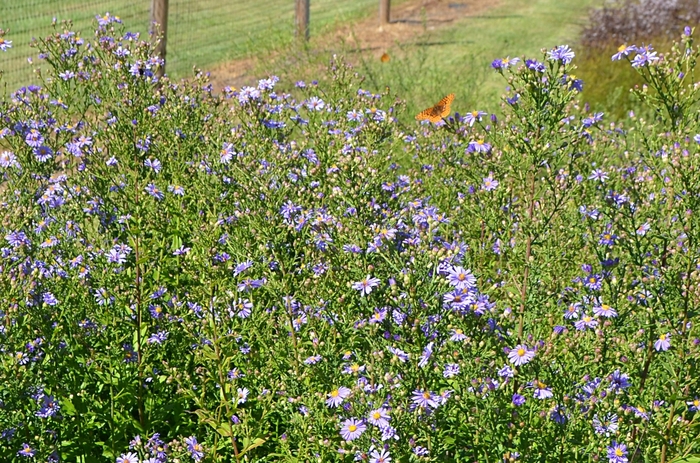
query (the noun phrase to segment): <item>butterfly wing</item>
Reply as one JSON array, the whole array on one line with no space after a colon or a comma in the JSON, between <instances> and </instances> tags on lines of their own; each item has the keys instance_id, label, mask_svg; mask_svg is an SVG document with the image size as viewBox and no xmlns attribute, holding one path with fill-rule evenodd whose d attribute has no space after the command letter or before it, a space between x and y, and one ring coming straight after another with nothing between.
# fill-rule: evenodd
<instances>
[{"instance_id":1,"label":"butterfly wing","mask_svg":"<svg viewBox=\"0 0 700 463\"><path fill-rule=\"evenodd\" d=\"M455 97L454 93L451 93L438 102L437 104L420 112L415 118L417 120L428 120L433 123L437 123L438 122L451 113L451 105Z\"/></svg>"}]
</instances>

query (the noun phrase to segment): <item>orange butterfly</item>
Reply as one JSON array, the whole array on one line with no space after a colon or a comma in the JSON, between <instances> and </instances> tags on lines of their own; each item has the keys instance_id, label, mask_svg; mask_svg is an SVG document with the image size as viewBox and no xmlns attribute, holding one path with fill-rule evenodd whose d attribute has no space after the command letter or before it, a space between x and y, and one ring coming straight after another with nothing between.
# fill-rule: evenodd
<instances>
[{"instance_id":1,"label":"orange butterfly","mask_svg":"<svg viewBox=\"0 0 700 463\"><path fill-rule=\"evenodd\" d=\"M454 92L445 97L433 106L420 112L415 118L417 120L428 120L433 123L437 123L452 112L450 107L455 97Z\"/></svg>"},{"instance_id":2,"label":"orange butterfly","mask_svg":"<svg viewBox=\"0 0 700 463\"><path fill-rule=\"evenodd\" d=\"M380 58L381 62L385 63L390 61L390 55L388 53L384 53Z\"/></svg>"}]
</instances>

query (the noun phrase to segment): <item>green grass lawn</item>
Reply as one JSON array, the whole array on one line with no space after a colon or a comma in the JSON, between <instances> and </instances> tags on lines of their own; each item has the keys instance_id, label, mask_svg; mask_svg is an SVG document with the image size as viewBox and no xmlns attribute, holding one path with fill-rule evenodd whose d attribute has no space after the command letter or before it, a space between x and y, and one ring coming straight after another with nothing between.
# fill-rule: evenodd
<instances>
[{"instance_id":1,"label":"green grass lawn","mask_svg":"<svg viewBox=\"0 0 700 463\"><path fill-rule=\"evenodd\" d=\"M362 72L366 73L376 89L381 89L388 85L401 96L408 99L407 103L410 111L415 112L436 102L444 95L453 92L457 95L452 109L463 112L479 109L494 111L507 83L489 67L493 59L509 56L525 56L539 58L541 48L552 48L561 44L574 45L590 8L600 4L600 0L503 0L499 6L474 17L467 17L450 27L423 35L416 40L397 49L392 60L386 64L373 60L362 60Z\"/></svg>"}]
</instances>

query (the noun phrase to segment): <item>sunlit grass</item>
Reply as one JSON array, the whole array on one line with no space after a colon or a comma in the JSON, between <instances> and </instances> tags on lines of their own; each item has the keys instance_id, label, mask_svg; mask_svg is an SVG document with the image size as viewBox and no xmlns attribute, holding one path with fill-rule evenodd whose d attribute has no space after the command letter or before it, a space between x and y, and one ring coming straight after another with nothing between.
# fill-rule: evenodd
<instances>
[{"instance_id":1,"label":"sunlit grass","mask_svg":"<svg viewBox=\"0 0 700 463\"><path fill-rule=\"evenodd\" d=\"M387 52L391 58L388 62L381 62L369 52L354 52L355 46L351 41L337 45L335 51L343 53L365 78L365 84L370 91L382 91L388 86L393 93L407 97L408 113L415 113L433 104L448 93L457 94L452 110L464 113L478 108L496 111L505 86L503 79L491 70L492 59L508 56L526 55L532 57L538 57L543 44L550 48L563 43L575 44L590 8L600 4L600 0L504 0L498 6L479 15L464 18L453 25L433 32L425 31L407 43L397 44ZM318 70L327 62L333 48L319 41L312 43L310 49L301 50L292 48L288 53L280 53L275 67L263 62L260 69L285 75L291 79L318 75ZM323 45L323 52L317 51Z\"/></svg>"}]
</instances>

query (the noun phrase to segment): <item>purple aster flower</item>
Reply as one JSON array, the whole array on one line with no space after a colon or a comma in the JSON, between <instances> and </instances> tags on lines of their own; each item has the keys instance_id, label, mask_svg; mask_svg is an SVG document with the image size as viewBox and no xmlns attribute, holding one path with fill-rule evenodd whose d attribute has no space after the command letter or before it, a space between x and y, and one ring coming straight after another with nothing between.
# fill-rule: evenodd
<instances>
[{"instance_id":1,"label":"purple aster flower","mask_svg":"<svg viewBox=\"0 0 700 463\"><path fill-rule=\"evenodd\" d=\"M352 288L359 291L364 295L367 295L371 293L372 289L378 286L380 282L379 278L368 276L361 281L352 283Z\"/></svg>"},{"instance_id":2,"label":"purple aster flower","mask_svg":"<svg viewBox=\"0 0 700 463\"><path fill-rule=\"evenodd\" d=\"M33 148L33 152L38 162L44 162L50 159L53 154L53 150L49 147L45 145L41 145L41 146Z\"/></svg>"},{"instance_id":3,"label":"purple aster flower","mask_svg":"<svg viewBox=\"0 0 700 463\"><path fill-rule=\"evenodd\" d=\"M302 313L301 314L297 316L292 320L292 324L293 328L296 332L300 330L302 326L306 324L308 320L306 314Z\"/></svg>"},{"instance_id":4,"label":"purple aster flower","mask_svg":"<svg viewBox=\"0 0 700 463\"><path fill-rule=\"evenodd\" d=\"M41 418L46 418L51 417L56 415L60 409L60 406L53 396L49 395L44 395L42 398L42 402L39 410L34 414Z\"/></svg>"},{"instance_id":5,"label":"purple aster flower","mask_svg":"<svg viewBox=\"0 0 700 463\"><path fill-rule=\"evenodd\" d=\"M670 334L666 333L668 334L664 334L660 335L659 339L655 340L654 347L658 352L662 351L666 351L670 349L671 345L670 338Z\"/></svg>"},{"instance_id":6,"label":"purple aster flower","mask_svg":"<svg viewBox=\"0 0 700 463\"><path fill-rule=\"evenodd\" d=\"M428 363L429 360L433 353L433 346L434 344L435 343L431 342L427 344L423 350L421 357L418 363L418 367L421 368L425 367Z\"/></svg>"},{"instance_id":7,"label":"purple aster flower","mask_svg":"<svg viewBox=\"0 0 700 463\"><path fill-rule=\"evenodd\" d=\"M618 237L610 231L608 230L600 235L599 240L599 244L605 246L614 246L615 242Z\"/></svg>"},{"instance_id":8,"label":"purple aster flower","mask_svg":"<svg viewBox=\"0 0 700 463\"><path fill-rule=\"evenodd\" d=\"M158 304L150 304L148 308L151 316L156 319L160 319L162 318L164 314L164 310L162 306Z\"/></svg>"},{"instance_id":9,"label":"purple aster flower","mask_svg":"<svg viewBox=\"0 0 700 463\"><path fill-rule=\"evenodd\" d=\"M483 178L481 189L485 191L491 191L495 190L498 186L499 182L493 178L493 174L490 173L488 177Z\"/></svg>"},{"instance_id":10,"label":"purple aster flower","mask_svg":"<svg viewBox=\"0 0 700 463\"><path fill-rule=\"evenodd\" d=\"M184 188L180 185L168 185L167 190L175 195L180 196L184 196L185 192Z\"/></svg>"},{"instance_id":11,"label":"purple aster flower","mask_svg":"<svg viewBox=\"0 0 700 463\"><path fill-rule=\"evenodd\" d=\"M40 132L35 129L30 129L26 136L25 135L25 140L26 144L33 148L37 148L41 146L44 142L44 138Z\"/></svg>"},{"instance_id":12,"label":"purple aster flower","mask_svg":"<svg viewBox=\"0 0 700 463\"><path fill-rule=\"evenodd\" d=\"M622 392L622 391L630 386L629 379L628 375L620 372L620 370L616 370L609 376L610 386L610 390L614 391L618 393Z\"/></svg>"},{"instance_id":13,"label":"purple aster flower","mask_svg":"<svg viewBox=\"0 0 700 463\"><path fill-rule=\"evenodd\" d=\"M4 39L3 37L0 37L0 51L6 51L12 47L12 41Z\"/></svg>"},{"instance_id":14,"label":"purple aster flower","mask_svg":"<svg viewBox=\"0 0 700 463\"><path fill-rule=\"evenodd\" d=\"M527 59L525 62L526 67L531 70L538 72L545 72L546 68L544 64L536 60L531 59Z\"/></svg>"},{"instance_id":15,"label":"purple aster flower","mask_svg":"<svg viewBox=\"0 0 700 463\"><path fill-rule=\"evenodd\" d=\"M488 153L491 149L491 145L482 139L474 140L469 143L466 150L466 153Z\"/></svg>"},{"instance_id":16,"label":"purple aster flower","mask_svg":"<svg viewBox=\"0 0 700 463\"><path fill-rule=\"evenodd\" d=\"M223 164L228 164L232 159L235 153L234 148L232 143L225 142L221 151L220 152L220 162Z\"/></svg>"},{"instance_id":17,"label":"purple aster flower","mask_svg":"<svg viewBox=\"0 0 700 463\"><path fill-rule=\"evenodd\" d=\"M579 331L584 331L588 328L593 329L598 325L598 320L590 316L592 315L584 314L581 319L574 322L575 328Z\"/></svg>"},{"instance_id":18,"label":"purple aster flower","mask_svg":"<svg viewBox=\"0 0 700 463\"><path fill-rule=\"evenodd\" d=\"M253 100L259 100L261 96L261 91L255 87L245 86L239 91L238 96L239 104L243 105Z\"/></svg>"},{"instance_id":19,"label":"purple aster flower","mask_svg":"<svg viewBox=\"0 0 700 463\"><path fill-rule=\"evenodd\" d=\"M374 449L370 454L370 463L391 463L392 459L387 449L378 450Z\"/></svg>"},{"instance_id":20,"label":"purple aster flower","mask_svg":"<svg viewBox=\"0 0 700 463\"><path fill-rule=\"evenodd\" d=\"M579 92L583 92L583 82L581 79L577 79L571 75L564 75L561 80L562 85L564 85L567 89L572 90ZM584 131L584 135L588 133Z\"/></svg>"},{"instance_id":21,"label":"purple aster flower","mask_svg":"<svg viewBox=\"0 0 700 463\"><path fill-rule=\"evenodd\" d=\"M401 361L402 363L405 362L409 359L409 355L405 352L400 349L392 347L393 346L387 346L387 350L393 355Z\"/></svg>"},{"instance_id":22,"label":"purple aster flower","mask_svg":"<svg viewBox=\"0 0 700 463\"><path fill-rule=\"evenodd\" d=\"M451 364L446 364L443 371L443 377L447 378L451 378L458 375L460 372L460 367L458 364L454 364L450 363Z\"/></svg>"},{"instance_id":23,"label":"purple aster flower","mask_svg":"<svg viewBox=\"0 0 700 463\"><path fill-rule=\"evenodd\" d=\"M381 309L376 309L372 316L370 317L369 322L370 324L374 324L383 322L385 319L388 311L386 307Z\"/></svg>"},{"instance_id":24,"label":"purple aster flower","mask_svg":"<svg viewBox=\"0 0 700 463\"><path fill-rule=\"evenodd\" d=\"M158 189L155 184L151 183L144 188L144 189L148 194L160 201L164 198L164 194L162 190Z\"/></svg>"},{"instance_id":25,"label":"purple aster flower","mask_svg":"<svg viewBox=\"0 0 700 463\"><path fill-rule=\"evenodd\" d=\"M131 344L125 343L122 347L124 351L124 363L133 363L137 361L138 359L138 355Z\"/></svg>"},{"instance_id":26,"label":"purple aster flower","mask_svg":"<svg viewBox=\"0 0 700 463\"><path fill-rule=\"evenodd\" d=\"M116 463L139 463L139 459L137 455L138 454L132 453L134 452L130 452L126 454L123 454L119 457L116 459Z\"/></svg>"},{"instance_id":27,"label":"purple aster flower","mask_svg":"<svg viewBox=\"0 0 700 463\"><path fill-rule=\"evenodd\" d=\"M187 254L191 249L192 248L186 247L184 245L179 248L173 251L172 253L174 256L178 256Z\"/></svg>"},{"instance_id":28,"label":"purple aster flower","mask_svg":"<svg viewBox=\"0 0 700 463\"><path fill-rule=\"evenodd\" d=\"M601 121L605 113L599 112L597 113L596 113L591 117L584 118L582 121L582 124L584 128L588 128Z\"/></svg>"},{"instance_id":29,"label":"purple aster flower","mask_svg":"<svg viewBox=\"0 0 700 463\"><path fill-rule=\"evenodd\" d=\"M594 307L593 310L594 315L599 316L597 317L612 318L617 317L617 313L615 309L606 304L601 304Z\"/></svg>"},{"instance_id":30,"label":"purple aster flower","mask_svg":"<svg viewBox=\"0 0 700 463\"><path fill-rule=\"evenodd\" d=\"M628 45L624 44L619 46L618 48L618 52L613 55L612 56L612 61L615 61L620 60L624 57L626 57L632 52L636 51L637 47L634 45Z\"/></svg>"},{"instance_id":31,"label":"purple aster flower","mask_svg":"<svg viewBox=\"0 0 700 463\"><path fill-rule=\"evenodd\" d=\"M15 154L9 151L3 151L0 155L0 167L7 168L12 167L16 168L20 167L20 165Z\"/></svg>"},{"instance_id":32,"label":"purple aster flower","mask_svg":"<svg viewBox=\"0 0 700 463\"><path fill-rule=\"evenodd\" d=\"M203 447L197 441L196 437L192 436L185 438L185 443L190 454L191 458L198 462L204 457Z\"/></svg>"},{"instance_id":33,"label":"purple aster flower","mask_svg":"<svg viewBox=\"0 0 700 463\"><path fill-rule=\"evenodd\" d=\"M518 393L514 393L511 400L513 405L517 407L519 407L526 403L526 398Z\"/></svg>"},{"instance_id":34,"label":"purple aster flower","mask_svg":"<svg viewBox=\"0 0 700 463\"><path fill-rule=\"evenodd\" d=\"M306 103L307 108L312 111L319 111L323 110L325 106L325 102L317 96L312 96Z\"/></svg>"},{"instance_id":35,"label":"purple aster flower","mask_svg":"<svg viewBox=\"0 0 700 463\"><path fill-rule=\"evenodd\" d=\"M385 408L380 408L370 411L367 417L367 421L372 425L377 427L381 429L389 425L390 416Z\"/></svg>"},{"instance_id":36,"label":"purple aster flower","mask_svg":"<svg viewBox=\"0 0 700 463\"><path fill-rule=\"evenodd\" d=\"M452 329L452 334L449 339L452 341L459 342L463 341L468 338L467 337L461 329Z\"/></svg>"},{"instance_id":37,"label":"purple aster flower","mask_svg":"<svg viewBox=\"0 0 700 463\"><path fill-rule=\"evenodd\" d=\"M549 58L554 61L559 61L563 64L567 64L571 62L575 56L574 52L571 49L568 45L561 45L548 52Z\"/></svg>"},{"instance_id":38,"label":"purple aster flower","mask_svg":"<svg viewBox=\"0 0 700 463\"><path fill-rule=\"evenodd\" d=\"M279 81L279 77L273 75L266 79L260 79L258 83L258 89L263 91L267 90L267 91L275 89L274 88L275 84Z\"/></svg>"},{"instance_id":39,"label":"purple aster flower","mask_svg":"<svg viewBox=\"0 0 700 463\"><path fill-rule=\"evenodd\" d=\"M345 398L349 397L352 391L346 387L342 386L330 392L326 401L326 405L330 408L334 408L339 406L343 402Z\"/></svg>"},{"instance_id":40,"label":"purple aster flower","mask_svg":"<svg viewBox=\"0 0 700 463\"><path fill-rule=\"evenodd\" d=\"M534 394L533 394L535 398L542 400L553 397L553 393L550 387L546 384L538 380L532 381L532 386L535 390Z\"/></svg>"},{"instance_id":41,"label":"purple aster flower","mask_svg":"<svg viewBox=\"0 0 700 463\"><path fill-rule=\"evenodd\" d=\"M247 270L252 267L253 263L250 259L240 263L236 265L233 272L235 277L239 275Z\"/></svg>"},{"instance_id":42,"label":"purple aster flower","mask_svg":"<svg viewBox=\"0 0 700 463\"><path fill-rule=\"evenodd\" d=\"M96 301L100 306L105 305L111 305L114 301L115 298L112 296L110 296L105 288L99 288L94 291L94 296Z\"/></svg>"},{"instance_id":43,"label":"purple aster flower","mask_svg":"<svg viewBox=\"0 0 700 463\"><path fill-rule=\"evenodd\" d=\"M352 441L360 437L364 433L367 428L363 421L355 418L351 418L344 421L341 429L340 433L344 440L348 441Z\"/></svg>"},{"instance_id":44,"label":"purple aster flower","mask_svg":"<svg viewBox=\"0 0 700 463\"><path fill-rule=\"evenodd\" d=\"M594 169L591 173L588 178L590 180L595 180L600 182L603 183L609 178L608 173L600 169Z\"/></svg>"},{"instance_id":45,"label":"purple aster flower","mask_svg":"<svg viewBox=\"0 0 700 463\"><path fill-rule=\"evenodd\" d=\"M535 356L535 352L529 349L527 345L522 344L514 347L508 354L508 358L510 362L516 366L524 365L530 362Z\"/></svg>"},{"instance_id":46,"label":"purple aster flower","mask_svg":"<svg viewBox=\"0 0 700 463\"><path fill-rule=\"evenodd\" d=\"M521 60L517 57L511 59L508 55L507 57L501 59L497 59L492 62L491 67L497 70L506 69L517 64Z\"/></svg>"},{"instance_id":47,"label":"purple aster flower","mask_svg":"<svg viewBox=\"0 0 700 463\"><path fill-rule=\"evenodd\" d=\"M515 371L508 365L504 365L498 372L498 376L504 378L513 378L515 373Z\"/></svg>"},{"instance_id":48,"label":"purple aster flower","mask_svg":"<svg viewBox=\"0 0 700 463\"><path fill-rule=\"evenodd\" d=\"M57 298L50 292L46 292L42 295L44 303L50 306L56 306L59 302Z\"/></svg>"},{"instance_id":49,"label":"purple aster flower","mask_svg":"<svg viewBox=\"0 0 700 463\"><path fill-rule=\"evenodd\" d=\"M696 397L691 401L687 401L686 403L689 407L689 411L694 412L696 412L700 411L700 398Z\"/></svg>"},{"instance_id":50,"label":"purple aster flower","mask_svg":"<svg viewBox=\"0 0 700 463\"><path fill-rule=\"evenodd\" d=\"M153 159L149 158L144 161L144 166L148 167L154 170L156 174L160 172L162 168L162 164L161 163L157 158L153 158Z\"/></svg>"},{"instance_id":51,"label":"purple aster flower","mask_svg":"<svg viewBox=\"0 0 700 463\"><path fill-rule=\"evenodd\" d=\"M438 408L438 403L436 400L436 396L431 392L418 389L412 392L412 401L411 408L414 409L418 407L423 409Z\"/></svg>"},{"instance_id":52,"label":"purple aster flower","mask_svg":"<svg viewBox=\"0 0 700 463\"><path fill-rule=\"evenodd\" d=\"M476 279L469 269L467 270L460 266L450 266L447 270L447 277L448 283L458 289L471 289L476 287Z\"/></svg>"},{"instance_id":53,"label":"purple aster flower","mask_svg":"<svg viewBox=\"0 0 700 463\"><path fill-rule=\"evenodd\" d=\"M362 121L364 117L362 112L361 112L354 109L348 112L347 111L346 117L348 121L358 122Z\"/></svg>"},{"instance_id":54,"label":"purple aster flower","mask_svg":"<svg viewBox=\"0 0 700 463\"><path fill-rule=\"evenodd\" d=\"M417 446L413 448L413 453L418 456L425 456L429 455L429 450L426 448L421 446Z\"/></svg>"},{"instance_id":55,"label":"purple aster flower","mask_svg":"<svg viewBox=\"0 0 700 463\"><path fill-rule=\"evenodd\" d=\"M567 319L575 319L579 317L579 312L581 307L581 303L573 303L569 305L564 313L564 318Z\"/></svg>"},{"instance_id":56,"label":"purple aster flower","mask_svg":"<svg viewBox=\"0 0 700 463\"><path fill-rule=\"evenodd\" d=\"M638 54L633 58L632 62L632 66L636 68L645 67L653 64L659 61L660 59L656 52L652 50L651 46L647 46L645 47L637 49Z\"/></svg>"},{"instance_id":57,"label":"purple aster flower","mask_svg":"<svg viewBox=\"0 0 700 463\"><path fill-rule=\"evenodd\" d=\"M307 365L313 365L321 361L322 360L322 356L320 355L313 355L315 356L311 356L305 359L303 363Z\"/></svg>"},{"instance_id":58,"label":"purple aster flower","mask_svg":"<svg viewBox=\"0 0 700 463\"><path fill-rule=\"evenodd\" d=\"M239 318L244 318L242 319L248 318L252 314L252 310L253 306L252 302L247 299L241 299L239 298L234 306L236 314Z\"/></svg>"},{"instance_id":59,"label":"purple aster flower","mask_svg":"<svg viewBox=\"0 0 700 463\"><path fill-rule=\"evenodd\" d=\"M161 330L151 335L147 340L147 342L151 344L155 344L159 345L166 341L169 333L166 331Z\"/></svg>"},{"instance_id":60,"label":"purple aster flower","mask_svg":"<svg viewBox=\"0 0 700 463\"><path fill-rule=\"evenodd\" d=\"M473 111L471 112L470 112L465 115L463 120L471 126L473 126L475 122L480 121L481 121L482 116L486 115L486 113L482 111Z\"/></svg>"},{"instance_id":61,"label":"purple aster flower","mask_svg":"<svg viewBox=\"0 0 700 463\"><path fill-rule=\"evenodd\" d=\"M609 460L609 463L628 463L627 452L627 448L625 444L619 443L613 441L611 445L607 449L607 456Z\"/></svg>"},{"instance_id":62,"label":"purple aster flower","mask_svg":"<svg viewBox=\"0 0 700 463\"><path fill-rule=\"evenodd\" d=\"M645 223L641 225L637 228L635 233L639 236L645 236L647 232L651 229L651 227L650 223L646 222Z\"/></svg>"},{"instance_id":63,"label":"purple aster flower","mask_svg":"<svg viewBox=\"0 0 700 463\"><path fill-rule=\"evenodd\" d=\"M599 415L595 414L592 423L596 434L608 436L615 433L619 429L618 420L618 415L613 413L609 413L602 418L602 419L597 416Z\"/></svg>"},{"instance_id":64,"label":"purple aster flower","mask_svg":"<svg viewBox=\"0 0 700 463\"><path fill-rule=\"evenodd\" d=\"M565 406L557 404L553 409L550 414L550 419L556 423L562 425L568 421L568 417L566 413Z\"/></svg>"},{"instance_id":65,"label":"purple aster flower","mask_svg":"<svg viewBox=\"0 0 700 463\"><path fill-rule=\"evenodd\" d=\"M245 403L249 394L249 389L247 388L238 388L237 391L236 399L236 403L239 405Z\"/></svg>"}]
</instances>

